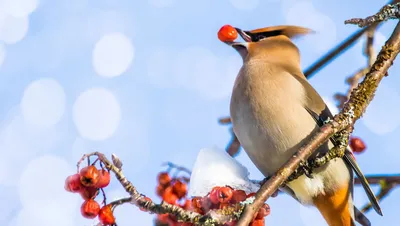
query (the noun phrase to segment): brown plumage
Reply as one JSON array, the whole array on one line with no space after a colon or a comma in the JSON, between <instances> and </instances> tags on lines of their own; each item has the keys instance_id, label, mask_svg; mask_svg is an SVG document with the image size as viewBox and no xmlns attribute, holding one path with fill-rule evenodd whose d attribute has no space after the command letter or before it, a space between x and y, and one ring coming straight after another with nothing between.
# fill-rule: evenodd
<instances>
[{"instance_id":1,"label":"brown plumage","mask_svg":"<svg viewBox=\"0 0 400 226\"><path fill-rule=\"evenodd\" d=\"M236 49L243 58L243 65L239 72L234 85L231 100L230 111L234 131L244 149L252 161L265 176L270 176L290 158L318 129L320 119L325 120L332 115L321 97L307 80L301 70L299 50L290 39L294 37L311 33L311 29L293 26L276 26L248 31L237 30L246 42L242 43L227 43ZM295 180L290 182L282 189L303 204L316 206L330 226L349 226L354 225L353 187L353 167L359 177L363 176L353 159L348 160L348 156L342 159L334 159L322 167L314 170L311 178L304 175ZM380 208L366 181L366 191L380 214ZM318 148L317 152L326 152L335 145L330 141Z\"/></svg>"}]
</instances>

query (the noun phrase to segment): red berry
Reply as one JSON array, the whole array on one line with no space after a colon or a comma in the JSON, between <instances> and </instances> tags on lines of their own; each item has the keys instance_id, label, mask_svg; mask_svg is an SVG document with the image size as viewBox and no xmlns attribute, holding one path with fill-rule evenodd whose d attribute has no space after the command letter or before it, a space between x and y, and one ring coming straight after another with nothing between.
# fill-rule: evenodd
<instances>
[{"instance_id":1,"label":"red berry","mask_svg":"<svg viewBox=\"0 0 400 226\"><path fill-rule=\"evenodd\" d=\"M233 27L230 25L223 25L218 32L218 39L223 42L233 42L238 36L237 30Z\"/></svg>"},{"instance_id":2,"label":"red berry","mask_svg":"<svg viewBox=\"0 0 400 226\"><path fill-rule=\"evenodd\" d=\"M254 192L250 193L247 195L247 198L255 196L257 194Z\"/></svg>"},{"instance_id":3,"label":"red berry","mask_svg":"<svg viewBox=\"0 0 400 226\"><path fill-rule=\"evenodd\" d=\"M201 199L203 198L199 197L193 197L192 200L192 206L196 212L200 213L204 212L201 209Z\"/></svg>"},{"instance_id":4,"label":"red berry","mask_svg":"<svg viewBox=\"0 0 400 226\"><path fill-rule=\"evenodd\" d=\"M170 204L174 204L173 205L178 201L178 197L173 191L173 190L172 186L170 186L166 188L162 196L162 200Z\"/></svg>"},{"instance_id":5,"label":"red berry","mask_svg":"<svg viewBox=\"0 0 400 226\"><path fill-rule=\"evenodd\" d=\"M171 178L168 173L169 172L161 172L160 174L159 172L157 179L158 177L158 183L163 186L165 186L163 187L169 186L170 182L171 182Z\"/></svg>"},{"instance_id":6,"label":"red berry","mask_svg":"<svg viewBox=\"0 0 400 226\"><path fill-rule=\"evenodd\" d=\"M365 143L359 138L357 137L352 137L350 140L350 146L354 153L363 153L361 152L365 151L366 147Z\"/></svg>"},{"instance_id":7,"label":"red berry","mask_svg":"<svg viewBox=\"0 0 400 226\"><path fill-rule=\"evenodd\" d=\"M193 197L192 200L192 206L196 208L201 208L201 197Z\"/></svg>"},{"instance_id":8,"label":"red berry","mask_svg":"<svg viewBox=\"0 0 400 226\"><path fill-rule=\"evenodd\" d=\"M237 222L238 221L232 221L225 223L224 226L236 226Z\"/></svg>"},{"instance_id":9,"label":"red berry","mask_svg":"<svg viewBox=\"0 0 400 226\"><path fill-rule=\"evenodd\" d=\"M165 213L167 214L161 214L157 215L157 220L161 223L165 224L168 223L169 215L170 214Z\"/></svg>"},{"instance_id":10,"label":"red berry","mask_svg":"<svg viewBox=\"0 0 400 226\"><path fill-rule=\"evenodd\" d=\"M100 206L95 200L91 199L90 199L86 201L81 205L81 212L82 216L89 219L93 219L97 216L98 216L100 210Z\"/></svg>"},{"instance_id":11,"label":"red berry","mask_svg":"<svg viewBox=\"0 0 400 226\"><path fill-rule=\"evenodd\" d=\"M233 191L232 188L228 187L221 187L218 191L217 193L218 199L220 203L227 203L231 200L233 195Z\"/></svg>"},{"instance_id":12,"label":"red berry","mask_svg":"<svg viewBox=\"0 0 400 226\"><path fill-rule=\"evenodd\" d=\"M243 201L246 200L247 196L245 191L241 190L234 190L233 193L232 202L234 203L238 203Z\"/></svg>"},{"instance_id":13,"label":"red berry","mask_svg":"<svg viewBox=\"0 0 400 226\"><path fill-rule=\"evenodd\" d=\"M186 196L187 192L187 184L180 181L181 180L176 180L173 186L173 192L177 195L178 199L180 199Z\"/></svg>"},{"instance_id":14,"label":"red berry","mask_svg":"<svg viewBox=\"0 0 400 226\"><path fill-rule=\"evenodd\" d=\"M65 185L64 188L68 191L74 193L80 192L84 187L81 182L80 179L80 174L75 174L67 177L65 181Z\"/></svg>"},{"instance_id":15,"label":"red berry","mask_svg":"<svg viewBox=\"0 0 400 226\"><path fill-rule=\"evenodd\" d=\"M99 188L103 188L108 186L110 182L110 174L107 170L103 169L100 171L99 172L99 177L98 181L95 185L95 187Z\"/></svg>"},{"instance_id":16,"label":"red berry","mask_svg":"<svg viewBox=\"0 0 400 226\"><path fill-rule=\"evenodd\" d=\"M265 224L264 219L259 219L252 221L249 226L264 226Z\"/></svg>"},{"instance_id":17,"label":"red berry","mask_svg":"<svg viewBox=\"0 0 400 226\"><path fill-rule=\"evenodd\" d=\"M213 187L209 195L209 197L210 201L214 204L219 204L218 193L219 188L221 187L217 186L214 186L216 187Z\"/></svg>"},{"instance_id":18,"label":"red berry","mask_svg":"<svg viewBox=\"0 0 400 226\"><path fill-rule=\"evenodd\" d=\"M99 193L99 189L94 187L83 187L79 193L80 193L81 197L85 200L94 199Z\"/></svg>"},{"instance_id":19,"label":"red berry","mask_svg":"<svg viewBox=\"0 0 400 226\"><path fill-rule=\"evenodd\" d=\"M256 220L259 219L264 219L264 217L268 216L270 213L270 208L268 204L264 204L259 210L255 218Z\"/></svg>"},{"instance_id":20,"label":"red berry","mask_svg":"<svg viewBox=\"0 0 400 226\"><path fill-rule=\"evenodd\" d=\"M165 191L165 187L161 185L158 185L156 189L156 194L160 197L162 197Z\"/></svg>"},{"instance_id":21,"label":"red berry","mask_svg":"<svg viewBox=\"0 0 400 226\"><path fill-rule=\"evenodd\" d=\"M115 218L113 214L112 207L111 205L107 205L105 206L104 206L100 209L98 217L101 224L102 223L104 225L112 225L116 223Z\"/></svg>"},{"instance_id":22,"label":"red berry","mask_svg":"<svg viewBox=\"0 0 400 226\"><path fill-rule=\"evenodd\" d=\"M95 166L91 165L86 167L85 167L80 170L80 178L81 182L84 186L89 187L93 186L98 182L99 178L99 172Z\"/></svg>"},{"instance_id":23,"label":"red berry","mask_svg":"<svg viewBox=\"0 0 400 226\"><path fill-rule=\"evenodd\" d=\"M201 200L201 207L202 211L207 212L211 209L212 205L212 204L209 198L206 196L207 197L202 197Z\"/></svg>"}]
</instances>

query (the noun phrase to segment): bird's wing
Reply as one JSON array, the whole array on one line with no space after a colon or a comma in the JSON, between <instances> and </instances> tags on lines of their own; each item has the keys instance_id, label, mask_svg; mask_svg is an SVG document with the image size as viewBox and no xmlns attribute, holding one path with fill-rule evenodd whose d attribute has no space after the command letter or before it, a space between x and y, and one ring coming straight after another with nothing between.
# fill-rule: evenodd
<instances>
[{"instance_id":1,"label":"bird's wing","mask_svg":"<svg viewBox=\"0 0 400 226\"><path fill-rule=\"evenodd\" d=\"M334 117L330 111L320 95L316 91L308 82L304 76L295 76L298 81L306 88L305 90L306 100L305 107L306 109L314 119L319 126L322 126L324 121L325 121L329 118L331 119ZM347 147L343 158L346 164L351 167L357 176L360 180L363 187L373 207L378 214L382 216L382 211L380 207L379 203L368 182L354 158L352 157L352 153L351 148ZM335 139L331 137L330 140L335 146L338 143Z\"/></svg>"}]
</instances>

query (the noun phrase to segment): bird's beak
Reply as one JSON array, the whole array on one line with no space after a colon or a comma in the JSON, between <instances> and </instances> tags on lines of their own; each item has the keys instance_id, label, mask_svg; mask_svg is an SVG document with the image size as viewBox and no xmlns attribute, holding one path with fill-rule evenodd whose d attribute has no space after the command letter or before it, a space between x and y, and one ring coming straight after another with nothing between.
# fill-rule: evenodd
<instances>
[{"instance_id":1,"label":"bird's beak","mask_svg":"<svg viewBox=\"0 0 400 226\"><path fill-rule=\"evenodd\" d=\"M248 31L244 31L238 28L235 28L238 33L243 39L243 40L247 42L251 42L253 41L252 37L252 33L251 33Z\"/></svg>"},{"instance_id":2,"label":"bird's beak","mask_svg":"<svg viewBox=\"0 0 400 226\"><path fill-rule=\"evenodd\" d=\"M251 33L247 31L244 31L239 28L236 28L235 26L235 28L238 33L242 38L245 42L233 42L225 41L226 44L232 46L232 47L239 46L246 46L247 42L251 42L253 41L251 35Z\"/></svg>"}]
</instances>

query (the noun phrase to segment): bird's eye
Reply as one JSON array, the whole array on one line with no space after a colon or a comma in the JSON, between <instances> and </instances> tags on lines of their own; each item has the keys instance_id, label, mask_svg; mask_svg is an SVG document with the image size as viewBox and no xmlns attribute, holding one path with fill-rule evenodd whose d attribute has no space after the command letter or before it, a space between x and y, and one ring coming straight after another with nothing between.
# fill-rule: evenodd
<instances>
[{"instance_id":1,"label":"bird's eye","mask_svg":"<svg viewBox=\"0 0 400 226\"><path fill-rule=\"evenodd\" d=\"M267 37L263 35L256 35L253 41L256 42L257 42Z\"/></svg>"},{"instance_id":2,"label":"bird's eye","mask_svg":"<svg viewBox=\"0 0 400 226\"><path fill-rule=\"evenodd\" d=\"M277 36L282 34L282 31L280 30L276 30L272 31L269 31L260 33L253 36L252 39L253 42L257 42L269 37Z\"/></svg>"}]
</instances>

